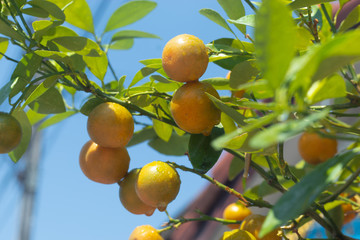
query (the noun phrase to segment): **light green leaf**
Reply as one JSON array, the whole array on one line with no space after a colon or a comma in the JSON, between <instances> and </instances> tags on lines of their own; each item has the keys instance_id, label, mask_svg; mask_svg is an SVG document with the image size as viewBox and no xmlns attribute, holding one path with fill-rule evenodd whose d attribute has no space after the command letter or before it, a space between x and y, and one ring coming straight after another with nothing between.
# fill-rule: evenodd
<instances>
[{"instance_id":1,"label":"light green leaf","mask_svg":"<svg viewBox=\"0 0 360 240\"><path fill-rule=\"evenodd\" d=\"M292 219L294 219L305 212L322 192L332 183L336 180L346 166L349 161L355 158L359 160L360 147L340 154L319 165L312 171L301 179L301 181L295 185L282 195L275 205L270 211L262 226L259 236L263 236L270 232L277 227Z\"/></svg>"},{"instance_id":2,"label":"light green leaf","mask_svg":"<svg viewBox=\"0 0 360 240\"><path fill-rule=\"evenodd\" d=\"M101 56L103 52L100 48L97 43L96 43L90 39L84 37L76 36L65 36L63 37L59 37L51 39L51 42L55 43L59 48L60 53L61 52L74 52L80 55L86 56L99 57Z\"/></svg>"},{"instance_id":3,"label":"light green leaf","mask_svg":"<svg viewBox=\"0 0 360 240\"><path fill-rule=\"evenodd\" d=\"M253 27L255 27L255 15L247 15L245 16L244 16L238 19L234 20L228 20L228 22L238 25L243 25Z\"/></svg>"},{"instance_id":4,"label":"light green leaf","mask_svg":"<svg viewBox=\"0 0 360 240\"><path fill-rule=\"evenodd\" d=\"M238 19L244 16L245 14L245 9L243 5L241 0L218 0L218 2L225 11L228 17L232 20ZM241 25L235 24L235 25L245 36L246 32L246 27L245 25Z\"/></svg>"},{"instance_id":5,"label":"light green leaf","mask_svg":"<svg viewBox=\"0 0 360 240\"><path fill-rule=\"evenodd\" d=\"M344 97L346 96L346 85L344 80L340 75L336 74L327 78L314 82L307 93L306 99L310 105L321 101L326 99Z\"/></svg>"},{"instance_id":6,"label":"light green leaf","mask_svg":"<svg viewBox=\"0 0 360 240\"><path fill-rule=\"evenodd\" d=\"M213 77L215 78L211 78L202 80L202 82L205 82L210 84L217 90L234 90L229 85L229 79L220 77Z\"/></svg>"},{"instance_id":7,"label":"light green leaf","mask_svg":"<svg viewBox=\"0 0 360 240\"><path fill-rule=\"evenodd\" d=\"M160 37L154 34L147 33L147 32L132 30L122 30L124 31L120 31L114 34L111 39L111 42L116 41L121 39L136 38L160 38Z\"/></svg>"},{"instance_id":8,"label":"light green leaf","mask_svg":"<svg viewBox=\"0 0 360 240\"><path fill-rule=\"evenodd\" d=\"M229 83L231 88L236 89L238 89L240 85L244 84L250 81L255 79L260 72L260 71L255 61L250 60L239 63L235 66L232 71L230 77Z\"/></svg>"},{"instance_id":9,"label":"light green leaf","mask_svg":"<svg viewBox=\"0 0 360 240\"><path fill-rule=\"evenodd\" d=\"M129 86L129 88L133 86L141 80L146 77L158 70L160 68L154 67L156 68L152 67L145 67L143 68L136 73L132 81Z\"/></svg>"},{"instance_id":10,"label":"light green leaf","mask_svg":"<svg viewBox=\"0 0 360 240\"><path fill-rule=\"evenodd\" d=\"M307 7L321 3L327 2L331 2L336 0L296 0L287 5L293 10L301 8Z\"/></svg>"},{"instance_id":11,"label":"light green leaf","mask_svg":"<svg viewBox=\"0 0 360 240\"><path fill-rule=\"evenodd\" d=\"M345 19L341 24L339 28L339 31L345 31L352 27L356 24L360 22L360 7L359 5L355 7L354 7L350 13L349 13Z\"/></svg>"},{"instance_id":12,"label":"light green leaf","mask_svg":"<svg viewBox=\"0 0 360 240\"><path fill-rule=\"evenodd\" d=\"M145 65L146 66L150 65L155 66L155 65L160 68L161 66L162 68L162 59L160 58L156 58L158 59L150 59L140 60L139 62Z\"/></svg>"},{"instance_id":13,"label":"light green leaf","mask_svg":"<svg viewBox=\"0 0 360 240\"><path fill-rule=\"evenodd\" d=\"M153 119L153 127L158 137L160 137L163 141L168 142L170 139L172 134L173 128L171 125L167 124L155 119Z\"/></svg>"},{"instance_id":14,"label":"light green leaf","mask_svg":"<svg viewBox=\"0 0 360 240\"><path fill-rule=\"evenodd\" d=\"M86 64L89 69L98 79L103 80L107 71L108 63L108 59L106 55L102 50L100 53L100 56L96 57L90 56L83 56L83 60Z\"/></svg>"},{"instance_id":15,"label":"light green leaf","mask_svg":"<svg viewBox=\"0 0 360 240\"><path fill-rule=\"evenodd\" d=\"M257 148L265 148L285 141L304 131L305 128L318 121L325 118L328 114L330 110L326 109L320 112L314 113L302 119L296 120L289 120L285 122L274 125L260 132L250 140L250 146Z\"/></svg>"},{"instance_id":16,"label":"light green leaf","mask_svg":"<svg viewBox=\"0 0 360 240\"><path fill-rule=\"evenodd\" d=\"M66 21L71 24L79 28L87 31L91 33L94 33L93 17L92 16L91 10L89 6L86 1L87 0L47 0L55 4L60 8L63 9L66 17Z\"/></svg>"},{"instance_id":17,"label":"light green leaf","mask_svg":"<svg viewBox=\"0 0 360 240\"><path fill-rule=\"evenodd\" d=\"M119 28L126 26L135 22L143 18L144 17L154 9L157 5L157 3L150 1L145 1L137 0L135 1L131 1L126 3L117 9L112 15L108 21L106 26L104 32L106 32Z\"/></svg>"},{"instance_id":18,"label":"light green leaf","mask_svg":"<svg viewBox=\"0 0 360 240\"><path fill-rule=\"evenodd\" d=\"M9 44L9 40L6 38L0 37L0 53L5 54ZM0 59L4 56L0 54Z\"/></svg>"},{"instance_id":19,"label":"light green leaf","mask_svg":"<svg viewBox=\"0 0 360 240\"><path fill-rule=\"evenodd\" d=\"M109 47L110 49L119 50L126 50L132 48L132 47L134 44L134 39L130 38L126 39L120 39L112 42Z\"/></svg>"},{"instance_id":20,"label":"light green leaf","mask_svg":"<svg viewBox=\"0 0 360 240\"><path fill-rule=\"evenodd\" d=\"M127 147L130 147L144 142L148 140L156 138L157 135L154 130L151 126L149 126L135 132L134 133L130 141L127 145Z\"/></svg>"},{"instance_id":21,"label":"light green leaf","mask_svg":"<svg viewBox=\"0 0 360 240\"><path fill-rule=\"evenodd\" d=\"M233 119L223 112L221 112L221 123L224 129L225 134L227 134L236 130L237 128L235 122L234 123Z\"/></svg>"},{"instance_id":22,"label":"light green leaf","mask_svg":"<svg viewBox=\"0 0 360 240\"><path fill-rule=\"evenodd\" d=\"M43 129L60 122L68 118L77 113L77 111L72 111L74 110L70 111L69 111L57 114L47 119L39 125L39 130Z\"/></svg>"},{"instance_id":23,"label":"light green leaf","mask_svg":"<svg viewBox=\"0 0 360 240\"><path fill-rule=\"evenodd\" d=\"M22 137L20 142L18 146L12 151L8 154L12 161L16 163L23 155L27 149L31 139L32 133L32 127L29 121L25 112L20 110L16 110L11 114L19 121L21 128L22 133Z\"/></svg>"},{"instance_id":24,"label":"light green leaf","mask_svg":"<svg viewBox=\"0 0 360 240\"><path fill-rule=\"evenodd\" d=\"M203 15L212 21L216 23L222 27L229 31L235 35L235 34L231 29L227 23L222 17L219 13L211 9L204 9L206 8L199 10L199 13Z\"/></svg>"},{"instance_id":25,"label":"light green leaf","mask_svg":"<svg viewBox=\"0 0 360 240\"><path fill-rule=\"evenodd\" d=\"M33 126L34 125L49 115L45 114L41 114L34 111L30 108L29 108L26 113L30 123Z\"/></svg>"},{"instance_id":26,"label":"light green leaf","mask_svg":"<svg viewBox=\"0 0 360 240\"><path fill-rule=\"evenodd\" d=\"M292 18L290 9L286 6L282 0L264 0L256 15L255 41L259 66L263 71L264 77L269 83L274 90L283 82L286 72L295 53L295 44L296 38L295 25Z\"/></svg>"}]
</instances>

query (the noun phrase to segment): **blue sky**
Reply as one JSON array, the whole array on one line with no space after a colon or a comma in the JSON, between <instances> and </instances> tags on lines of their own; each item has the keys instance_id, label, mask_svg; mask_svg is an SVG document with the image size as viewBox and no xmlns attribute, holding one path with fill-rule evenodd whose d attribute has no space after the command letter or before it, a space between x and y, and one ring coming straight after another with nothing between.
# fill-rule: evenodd
<instances>
[{"instance_id":1,"label":"blue sky","mask_svg":"<svg viewBox=\"0 0 360 240\"><path fill-rule=\"evenodd\" d=\"M151 217L134 215L126 211L119 201L117 184L103 185L90 181L82 174L78 162L78 157L81 147L89 138L86 131L86 117L78 113L69 119L42 132L43 138L42 160L40 165L36 201L34 210L32 240L84 239L91 240L108 239L106 240L126 239L137 225L150 224L157 228L166 220L166 214L157 212ZM200 0L187 0L179 1L157 0L158 5L153 12L140 21L125 28L126 29L146 31L158 35L162 39L136 39L134 47L130 50L109 52L110 59L118 76L127 75L127 84L142 66L138 60L161 57L162 48L168 40L177 35L185 33L197 36L206 43L212 40L223 37L233 37L230 33L198 13L201 8L210 8L216 10L225 16L221 8L216 1ZM14 173L24 165L20 162L15 166L6 155L0 155L0 239L12 240L18 238L18 232L21 209L21 190ZM189 173L179 172L182 182L179 195L167 208L173 217L186 206L206 184L202 179ZM186 157L171 157L158 154L144 143L128 149L131 159L130 169L142 166L149 162L157 160L171 161L190 166ZM125 1L113 0L87 0L94 14L100 8L99 15L94 17L97 35L101 33L109 16ZM4 69L13 69L16 65L1 58L0 65L0 87L9 79L11 72ZM211 63L202 79L213 77L224 77L227 71ZM20 53L15 51L7 51L8 55L16 59L20 59ZM79 107L85 95L79 93L77 102ZM8 107L3 103L0 110L7 111ZM77 29L78 34L84 34L82 30ZM8 173L12 177L5 177Z\"/></svg>"}]
</instances>

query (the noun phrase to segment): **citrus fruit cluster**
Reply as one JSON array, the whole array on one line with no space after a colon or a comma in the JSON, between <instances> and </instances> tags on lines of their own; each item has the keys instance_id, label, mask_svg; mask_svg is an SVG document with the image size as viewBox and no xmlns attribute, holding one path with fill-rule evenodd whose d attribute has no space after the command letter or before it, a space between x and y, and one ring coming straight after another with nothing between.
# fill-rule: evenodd
<instances>
[{"instance_id":1,"label":"citrus fruit cluster","mask_svg":"<svg viewBox=\"0 0 360 240\"><path fill-rule=\"evenodd\" d=\"M12 151L12 150L16 148L20 142L22 137L22 132L20 124L16 118L9 114L4 112L0 112L0 154L4 153L8 153Z\"/></svg>"},{"instance_id":2,"label":"citrus fruit cluster","mask_svg":"<svg viewBox=\"0 0 360 240\"><path fill-rule=\"evenodd\" d=\"M204 74L207 68L209 60L206 46L200 39L192 35L187 34L183 34L175 37L168 41L163 50L162 57L162 66L167 75L172 79L179 82L186 82L174 94L170 104L170 110L175 122L180 128L189 133L198 134L210 135L213 127L220 123L220 111L209 98L207 93L219 99L220 97L216 90L210 84L203 82L199 82L199 78Z\"/></svg>"}]
</instances>

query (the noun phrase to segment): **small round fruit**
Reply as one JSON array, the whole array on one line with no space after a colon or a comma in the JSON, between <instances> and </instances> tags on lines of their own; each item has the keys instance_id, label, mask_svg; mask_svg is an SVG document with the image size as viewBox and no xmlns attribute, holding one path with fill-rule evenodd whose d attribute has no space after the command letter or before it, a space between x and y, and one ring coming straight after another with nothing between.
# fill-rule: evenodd
<instances>
[{"instance_id":1,"label":"small round fruit","mask_svg":"<svg viewBox=\"0 0 360 240\"><path fill-rule=\"evenodd\" d=\"M130 140L133 134L134 128L134 122L131 113L127 109L120 105L116 103L110 102L105 102L107 103L102 103L97 106L90 112L87 123L87 127L88 133L90 137L93 141L101 146L115 148L120 147L124 147Z\"/></svg>"},{"instance_id":2,"label":"small round fruit","mask_svg":"<svg viewBox=\"0 0 360 240\"><path fill-rule=\"evenodd\" d=\"M343 223L344 225L351 222L352 220L356 218L357 214L355 210L353 208L352 204L348 203L344 203L340 205L342 206L341 207L344 215ZM347 197L348 194L346 193L342 193L341 196L346 197ZM357 202L356 198L354 197L353 196L350 200Z\"/></svg>"},{"instance_id":3,"label":"small round fruit","mask_svg":"<svg viewBox=\"0 0 360 240\"><path fill-rule=\"evenodd\" d=\"M138 177L136 184L136 191L140 199L145 203L162 211L166 210L167 205L176 198L179 191L181 182L178 174L176 170L168 164L160 161L155 161L145 165L139 172Z\"/></svg>"},{"instance_id":4,"label":"small round fruit","mask_svg":"<svg viewBox=\"0 0 360 240\"><path fill-rule=\"evenodd\" d=\"M300 154L305 161L310 164L316 165L326 161L334 156L337 152L337 140L335 139L326 138L322 137L315 133L308 132L304 132L301 136L298 143L298 149Z\"/></svg>"},{"instance_id":5,"label":"small round fruit","mask_svg":"<svg viewBox=\"0 0 360 240\"><path fill-rule=\"evenodd\" d=\"M208 93L217 98L220 99L220 97L216 90L208 83L198 82L190 82L180 87L174 94L170 104L171 113L177 125L182 129L187 132L195 134L199 134L210 135L212 128L216 125L220 123L221 112L214 104L209 98L206 93Z\"/></svg>"},{"instance_id":6,"label":"small round fruit","mask_svg":"<svg viewBox=\"0 0 360 240\"><path fill-rule=\"evenodd\" d=\"M128 170L129 166L130 158L128 153L125 147L113 148L109 148L103 147L97 144L90 140L83 147L80 153L79 162L81 168L83 172L89 179L99 183L108 184L112 184L120 181L126 174Z\"/></svg>"},{"instance_id":7,"label":"small round fruit","mask_svg":"<svg viewBox=\"0 0 360 240\"><path fill-rule=\"evenodd\" d=\"M129 238L129 240L164 240L161 236L156 229L149 225L142 225L137 227L136 227L131 234Z\"/></svg>"},{"instance_id":8,"label":"small round fruit","mask_svg":"<svg viewBox=\"0 0 360 240\"><path fill-rule=\"evenodd\" d=\"M223 236L218 240L256 240L256 239L252 234L247 231L238 229L235 229L235 230L224 232Z\"/></svg>"},{"instance_id":9,"label":"small round fruit","mask_svg":"<svg viewBox=\"0 0 360 240\"><path fill-rule=\"evenodd\" d=\"M241 202L235 202L237 203L232 203L228 205L225 209L223 213L223 217L224 219L241 221L245 219L248 215L252 214L251 210L240 203ZM227 226L232 229L236 229L240 227L240 224L228 224Z\"/></svg>"},{"instance_id":10,"label":"small round fruit","mask_svg":"<svg viewBox=\"0 0 360 240\"><path fill-rule=\"evenodd\" d=\"M16 118L9 114L8 113L0 112L0 154L9 152L16 148L16 146L20 143L22 135L22 132L20 124Z\"/></svg>"},{"instance_id":11,"label":"small round fruit","mask_svg":"<svg viewBox=\"0 0 360 240\"><path fill-rule=\"evenodd\" d=\"M134 169L129 172L119 184L120 186L119 194L120 200L123 206L130 212L134 214L144 214L148 216L152 215L156 208L150 206L144 203L138 196L135 189L137 178L140 171L140 169Z\"/></svg>"},{"instance_id":12,"label":"small round fruit","mask_svg":"<svg viewBox=\"0 0 360 240\"><path fill-rule=\"evenodd\" d=\"M277 235L278 229L276 229L268 234L261 238L259 237L259 233L261 229L263 223L265 219L265 216L260 215L256 214L252 214L248 216L243 220L243 221L240 228L241 230L245 230L249 232L258 240L279 240L283 239L281 237Z\"/></svg>"},{"instance_id":13,"label":"small round fruit","mask_svg":"<svg viewBox=\"0 0 360 240\"><path fill-rule=\"evenodd\" d=\"M187 34L183 34L175 37L168 41L163 50L162 57L162 65L167 75L175 81L184 82L197 81L205 72L208 65L209 59L206 47L202 40L192 35Z\"/></svg>"}]
</instances>

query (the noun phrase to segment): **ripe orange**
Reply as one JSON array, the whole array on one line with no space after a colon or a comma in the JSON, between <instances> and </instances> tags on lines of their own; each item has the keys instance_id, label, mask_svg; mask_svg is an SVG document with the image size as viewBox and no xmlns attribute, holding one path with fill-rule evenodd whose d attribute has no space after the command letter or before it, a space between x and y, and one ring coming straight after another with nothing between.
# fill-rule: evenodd
<instances>
[{"instance_id":1,"label":"ripe orange","mask_svg":"<svg viewBox=\"0 0 360 240\"><path fill-rule=\"evenodd\" d=\"M258 236L261 229L263 223L265 219L265 216L260 215L256 214L252 214L248 216L243 220L243 221L240 228L241 230L245 230L249 232L258 240L279 240L283 239L279 236L277 236L277 233L279 229L275 229L275 230L269 233L265 236L263 238L259 238L259 236Z\"/></svg>"},{"instance_id":2,"label":"ripe orange","mask_svg":"<svg viewBox=\"0 0 360 240\"><path fill-rule=\"evenodd\" d=\"M346 224L352 221L357 216L357 212L353 209L353 206L349 203L343 203L345 204L341 204L341 207L344 215L343 224ZM342 193L341 196L346 197L347 197L348 194L346 193ZM352 197L351 200L355 202L357 202L356 198L354 197Z\"/></svg>"},{"instance_id":3,"label":"ripe orange","mask_svg":"<svg viewBox=\"0 0 360 240\"><path fill-rule=\"evenodd\" d=\"M210 84L196 81L187 83L180 87L174 94L172 100L170 104L170 109L173 117L178 126L185 131L195 134L200 134L209 135L212 129L215 125L220 123L221 112L214 104L205 93L208 93L219 99L220 97L217 92Z\"/></svg>"},{"instance_id":4,"label":"ripe orange","mask_svg":"<svg viewBox=\"0 0 360 240\"><path fill-rule=\"evenodd\" d=\"M22 132L20 124L13 116L7 113L1 112L0 113L0 154L9 152L16 148L16 146L20 143L22 135Z\"/></svg>"},{"instance_id":5,"label":"ripe orange","mask_svg":"<svg viewBox=\"0 0 360 240\"><path fill-rule=\"evenodd\" d=\"M164 240L161 236L156 229L149 225L143 225L135 228L133 232L131 234L129 238L129 240Z\"/></svg>"},{"instance_id":6,"label":"ripe orange","mask_svg":"<svg viewBox=\"0 0 360 240\"><path fill-rule=\"evenodd\" d=\"M134 214L144 214L148 216L152 215L156 208L150 206L144 203L138 196L135 189L137 178L140 171L140 169L134 169L129 172L119 184L120 186L119 194L120 200L123 206L130 212Z\"/></svg>"},{"instance_id":7,"label":"ripe orange","mask_svg":"<svg viewBox=\"0 0 360 240\"><path fill-rule=\"evenodd\" d=\"M300 154L305 161L310 164L316 165L326 161L334 156L337 152L337 143L336 139L324 138L315 133L308 132L304 132L301 136L298 143L298 149Z\"/></svg>"},{"instance_id":8,"label":"ripe orange","mask_svg":"<svg viewBox=\"0 0 360 240\"><path fill-rule=\"evenodd\" d=\"M242 221L246 217L252 213L250 209L246 207L239 202L235 202L237 203L232 203L227 206L223 212L223 217L224 219ZM227 226L232 229L236 229L240 227L240 224L228 224Z\"/></svg>"},{"instance_id":9,"label":"ripe orange","mask_svg":"<svg viewBox=\"0 0 360 240\"><path fill-rule=\"evenodd\" d=\"M126 174L128 170L129 166L130 158L127 151L125 147L113 148L109 148L103 147L97 144L90 140L83 147L80 153L79 161L81 169L86 176L90 179L96 182L106 184L110 184L115 183L121 180Z\"/></svg>"},{"instance_id":10,"label":"ripe orange","mask_svg":"<svg viewBox=\"0 0 360 240\"><path fill-rule=\"evenodd\" d=\"M204 74L208 65L209 59L206 47L202 40L192 35L187 34L183 34L175 37L168 41L163 50L162 57L162 63L164 70L168 76L174 80L181 82L185 82L196 81Z\"/></svg>"},{"instance_id":11,"label":"ripe orange","mask_svg":"<svg viewBox=\"0 0 360 240\"><path fill-rule=\"evenodd\" d=\"M89 115L87 123L87 127L88 133L90 137L93 141L101 146L115 148L120 147L124 147L130 140L133 134L134 128L134 122L131 113L127 109L120 105L116 103L111 102L107 102L99 105L92 110Z\"/></svg>"},{"instance_id":12,"label":"ripe orange","mask_svg":"<svg viewBox=\"0 0 360 240\"><path fill-rule=\"evenodd\" d=\"M139 172L138 177L136 184L136 191L140 199L145 203L162 211L166 210L167 205L176 198L179 191L181 182L178 174L176 170L168 164L160 161L155 161L145 165Z\"/></svg>"},{"instance_id":13,"label":"ripe orange","mask_svg":"<svg viewBox=\"0 0 360 240\"><path fill-rule=\"evenodd\" d=\"M247 231L238 229L235 230L224 232L223 236L219 239L222 240L256 240L256 239L252 234Z\"/></svg>"}]
</instances>

